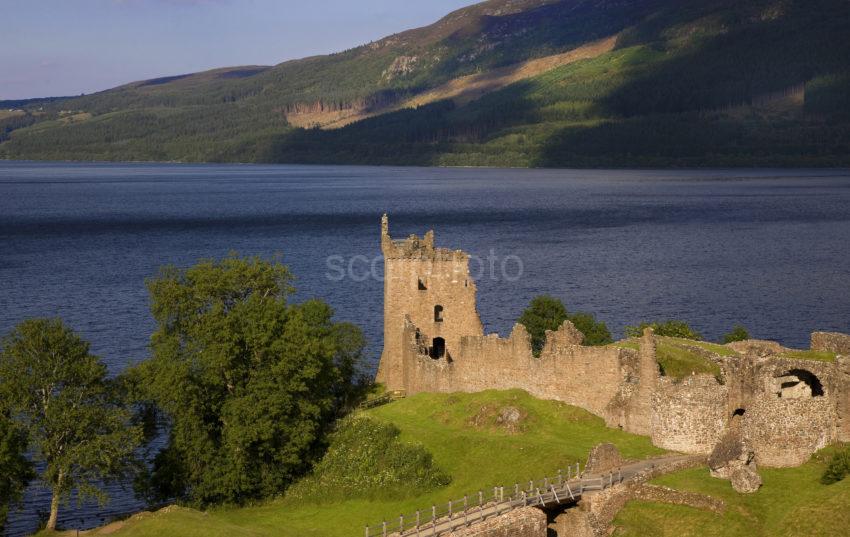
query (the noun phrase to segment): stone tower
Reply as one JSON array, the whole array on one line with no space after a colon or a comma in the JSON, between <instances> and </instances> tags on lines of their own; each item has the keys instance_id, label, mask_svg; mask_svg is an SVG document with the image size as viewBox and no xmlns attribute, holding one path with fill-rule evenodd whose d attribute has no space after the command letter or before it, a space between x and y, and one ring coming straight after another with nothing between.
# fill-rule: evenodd
<instances>
[{"instance_id":1,"label":"stone tower","mask_svg":"<svg viewBox=\"0 0 850 537\"><path fill-rule=\"evenodd\" d=\"M405 317L418 328L423 339L428 342L430 356L436 360L443 359L450 361L457 354L462 336L482 336L483 330L476 308L476 286L469 274L468 255L463 252L434 247L434 232L429 230L422 238L413 235L403 240L393 240L389 234L388 216L382 217L381 246L385 261L384 282L384 346L376 380L383 383L388 390L403 389L405 369L403 364L402 345Z\"/></svg>"}]
</instances>

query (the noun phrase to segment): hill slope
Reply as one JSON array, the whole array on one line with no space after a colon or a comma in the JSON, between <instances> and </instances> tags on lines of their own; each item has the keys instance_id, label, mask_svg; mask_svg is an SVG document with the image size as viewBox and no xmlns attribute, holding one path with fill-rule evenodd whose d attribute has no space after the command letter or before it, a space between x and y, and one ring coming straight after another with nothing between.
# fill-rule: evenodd
<instances>
[{"instance_id":1,"label":"hill slope","mask_svg":"<svg viewBox=\"0 0 850 537\"><path fill-rule=\"evenodd\" d=\"M452 13L436 23L337 54L287 62L271 67L238 67L134 83L84 97L23 105L27 114L0 118L0 155L9 158L62 159L374 163L379 164L564 166L654 165L850 165L850 15L847 0L758 0L744 3L727 0L490 0Z\"/></svg>"}]
</instances>

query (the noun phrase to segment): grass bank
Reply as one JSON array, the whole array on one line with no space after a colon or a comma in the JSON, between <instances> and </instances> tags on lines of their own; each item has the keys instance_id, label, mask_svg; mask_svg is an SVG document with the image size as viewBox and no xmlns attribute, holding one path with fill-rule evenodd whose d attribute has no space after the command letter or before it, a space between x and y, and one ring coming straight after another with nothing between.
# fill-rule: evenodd
<instances>
[{"instance_id":1,"label":"grass bank","mask_svg":"<svg viewBox=\"0 0 850 537\"><path fill-rule=\"evenodd\" d=\"M136 515L126 521L89 533L134 537L174 536L189 537L291 536L306 537L346 537L360 535L364 525L461 497L465 494L496 485L511 486L515 482L549 475L578 461L583 463L591 447L600 442L613 442L628 458L643 458L663 453L645 438L605 427L603 420L583 410L558 402L538 400L521 391L490 391L476 394L421 394L364 412L376 420L394 424L399 429L401 442L420 445L433 455L433 462L451 477L450 485L406 498L381 499L369 498L322 502L283 498L257 506L241 508L221 508L205 512L173 506L157 513ZM499 418L505 408L517 409L519 418L508 423Z\"/></svg>"},{"instance_id":2,"label":"grass bank","mask_svg":"<svg viewBox=\"0 0 850 537\"><path fill-rule=\"evenodd\" d=\"M850 535L850 478L832 485L821 485L820 479L833 448L827 448L814 456L811 461L801 467L780 469L759 469L765 484L756 494L746 495L736 493L728 481L712 478L706 468L691 469L660 477L654 483L677 489L702 493L724 500L728 508L722 515L687 507L640 501L630 502L619 514L615 521L617 536L666 537L800 537L834 537Z\"/></svg>"}]
</instances>

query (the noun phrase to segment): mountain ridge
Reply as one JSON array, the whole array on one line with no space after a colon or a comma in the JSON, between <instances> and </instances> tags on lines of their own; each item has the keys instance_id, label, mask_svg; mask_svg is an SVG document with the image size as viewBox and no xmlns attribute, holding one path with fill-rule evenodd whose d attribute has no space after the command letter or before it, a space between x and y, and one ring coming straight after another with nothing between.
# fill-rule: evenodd
<instances>
[{"instance_id":1,"label":"mountain ridge","mask_svg":"<svg viewBox=\"0 0 850 537\"><path fill-rule=\"evenodd\" d=\"M730 0L491 0L454 11L433 24L408 30L338 53L287 61L273 66L238 66L134 82L98 93L25 107L25 117L0 118L0 155L4 158L400 164L435 165L585 166L702 165L845 165L850 163L850 101L850 41L850 16L846 0L757 0L741 5ZM802 87L800 100L782 107L763 107L762 97L792 87Z\"/></svg>"}]
</instances>

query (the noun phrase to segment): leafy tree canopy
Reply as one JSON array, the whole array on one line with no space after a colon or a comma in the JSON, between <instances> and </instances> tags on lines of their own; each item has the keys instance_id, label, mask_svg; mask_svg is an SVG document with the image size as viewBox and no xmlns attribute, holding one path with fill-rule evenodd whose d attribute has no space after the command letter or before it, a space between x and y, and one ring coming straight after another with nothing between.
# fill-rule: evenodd
<instances>
[{"instance_id":1,"label":"leafy tree canopy","mask_svg":"<svg viewBox=\"0 0 850 537\"><path fill-rule=\"evenodd\" d=\"M353 398L359 385L356 371L364 341L360 331L352 325L332 322L332 308L317 300L288 305L287 299L293 292L291 273L283 264L256 259L231 256L220 261L206 261L185 270L169 267L148 282L152 312L158 326L151 339L152 357L128 374L137 391L137 398L156 404L170 426L169 443L157 456L146 484L149 495L161 498L176 497L194 504L237 503L278 494L309 468L321 452L323 438L334 418Z\"/></svg>"},{"instance_id":2,"label":"leafy tree canopy","mask_svg":"<svg viewBox=\"0 0 850 537\"><path fill-rule=\"evenodd\" d=\"M6 411L0 409L0 534L3 534L4 528L10 505L19 502L28 483L34 476L31 464L24 456L27 445L27 441L25 433L18 425L9 418Z\"/></svg>"},{"instance_id":3,"label":"leafy tree canopy","mask_svg":"<svg viewBox=\"0 0 850 537\"><path fill-rule=\"evenodd\" d=\"M40 478L53 490L47 529L55 529L60 502L76 489L81 497L92 496L102 501L108 499L100 487L105 480L125 477L135 466L134 450L140 444L141 434L138 428L130 424L130 412L121 406L103 363L89 352L89 345L57 319L36 319L23 322L4 338L0 359L0 398L8 403L11 418L24 429L35 458L44 463Z\"/></svg>"},{"instance_id":4,"label":"leafy tree canopy","mask_svg":"<svg viewBox=\"0 0 850 537\"><path fill-rule=\"evenodd\" d=\"M534 356L539 356L545 344L546 330L557 330L565 320L570 320L578 330L584 334L584 345L603 345L611 342L611 336L604 322L597 321L592 314L579 312L571 315L560 300L548 295L542 295L534 298L518 320L519 323L524 325L531 337L531 343Z\"/></svg>"},{"instance_id":5,"label":"leafy tree canopy","mask_svg":"<svg viewBox=\"0 0 850 537\"><path fill-rule=\"evenodd\" d=\"M702 335L690 327L686 322L678 320L669 320L661 322L644 322L637 326L626 326L625 331L627 337L640 337L646 328L652 328L655 334L659 336L672 337L695 340L703 340Z\"/></svg>"}]
</instances>

